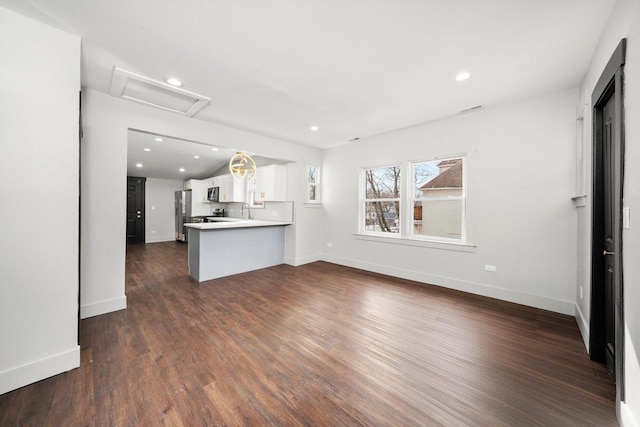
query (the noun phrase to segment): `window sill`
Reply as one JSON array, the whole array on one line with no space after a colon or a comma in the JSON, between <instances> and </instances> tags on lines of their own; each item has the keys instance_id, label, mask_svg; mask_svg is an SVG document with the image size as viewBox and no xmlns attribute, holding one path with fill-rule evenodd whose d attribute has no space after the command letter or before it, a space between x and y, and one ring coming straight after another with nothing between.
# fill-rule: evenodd
<instances>
[{"instance_id":1,"label":"window sill","mask_svg":"<svg viewBox=\"0 0 640 427\"><path fill-rule=\"evenodd\" d=\"M359 240L363 240L383 243L387 243L403 245L437 249L471 253L476 251L477 246L469 243L439 242L441 241L425 240L411 239L400 237L391 237L354 233L354 237Z\"/></svg>"}]
</instances>

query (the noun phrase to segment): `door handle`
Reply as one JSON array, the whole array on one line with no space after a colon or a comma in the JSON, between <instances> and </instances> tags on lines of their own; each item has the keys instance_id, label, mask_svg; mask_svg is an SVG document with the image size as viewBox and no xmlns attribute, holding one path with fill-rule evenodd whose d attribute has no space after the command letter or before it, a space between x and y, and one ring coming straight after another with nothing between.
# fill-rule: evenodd
<instances>
[{"instance_id":1,"label":"door handle","mask_svg":"<svg viewBox=\"0 0 640 427\"><path fill-rule=\"evenodd\" d=\"M616 253L614 252L610 252L606 250L604 250L603 253L603 255L613 255Z\"/></svg>"}]
</instances>

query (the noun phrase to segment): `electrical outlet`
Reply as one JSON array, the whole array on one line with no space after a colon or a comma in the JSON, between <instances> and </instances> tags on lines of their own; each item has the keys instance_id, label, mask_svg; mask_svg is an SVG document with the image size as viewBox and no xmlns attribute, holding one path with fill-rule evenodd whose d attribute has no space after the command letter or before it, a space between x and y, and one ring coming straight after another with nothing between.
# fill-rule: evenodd
<instances>
[{"instance_id":1,"label":"electrical outlet","mask_svg":"<svg viewBox=\"0 0 640 427\"><path fill-rule=\"evenodd\" d=\"M330 248L334 245L330 242L327 242L326 245L326 246Z\"/></svg>"},{"instance_id":2,"label":"electrical outlet","mask_svg":"<svg viewBox=\"0 0 640 427\"><path fill-rule=\"evenodd\" d=\"M488 271L492 272L496 272L497 270L496 266L490 265L485 265L485 270Z\"/></svg>"},{"instance_id":3,"label":"electrical outlet","mask_svg":"<svg viewBox=\"0 0 640 427\"><path fill-rule=\"evenodd\" d=\"M579 293L580 299L583 299L583 286L580 286L579 289Z\"/></svg>"},{"instance_id":4,"label":"electrical outlet","mask_svg":"<svg viewBox=\"0 0 640 427\"><path fill-rule=\"evenodd\" d=\"M156 234L156 230L151 230L150 233L152 234Z\"/></svg>"}]
</instances>

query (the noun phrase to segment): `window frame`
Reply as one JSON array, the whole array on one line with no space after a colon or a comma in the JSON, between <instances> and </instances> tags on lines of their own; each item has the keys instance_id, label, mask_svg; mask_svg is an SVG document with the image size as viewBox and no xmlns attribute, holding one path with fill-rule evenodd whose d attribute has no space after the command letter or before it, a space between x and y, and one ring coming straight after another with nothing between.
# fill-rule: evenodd
<instances>
[{"instance_id":1,"label":"window frame","mask_svg":"<svg viewBox=\"0 0 640 427\"><path fill-rule=\"evenodd\" d=\"M411 185L407 185L407 223L406 238L414 240L418 240L451 243L467 243L467 158L466 154L459 154L448 156L438 157L424 160L408 162L409 178ZM419 198L415 197L415 188L414 188L416 165L423 163L450 160L458 159L462 160L462 191L460 196L450 197L444 197L427 199L423 197ZM414 233L414 203L417 201L423 202L422 207L427 200L432 201L444 201L461 200L461 238L455 238L418 234Z\"/></svg>"},{"instance_id":2,"label":"window frame","mask_svg":"<svg viewBox=\"0 0 640 427\"><path fill-rule=\"evenodd\" d=\"M311 164L307 164L305 168L305 189L306 193L305 202L307 204L316 205L322 203L322 196L321 191L322 183L321 185L322 175L321 165ZM312 184L309 179L309 171L311 167L315 168L316 174L315 181L316 182ZM316 199L312 200L309 197L309 190L310 186L314 186L315 188Z\"/></svg>"},{"instance_id":3,"label":"window frame","mask_svg":"<svg viewBox=\"0 0 640 427\"><path fill-rule=\"evenodd\" d=\"M402 204L402 197L404 185L403 178L404 180L403 165L400 161L393 164L380 166L364 167L360 169L360 174L359 185L360 189L359 194L359 212L358 227L359 233L363 235L384 237L393 238L399 238L403 233L403 227L404 219L402 213L403 209ZM366 171L371 170L399 167L400 175L400 179L398 193L399 197L389 198L366 199ZM365 215L367 202L397 202L399 206L398 220L399 224L397 233L391 232L366 230L366 220Z\"/></svg>"},{"instance_id":4,"label":"window frame","mask_svg":"<svg viewBox=\"0 0 640 427\"><path fill-rule=\"evenodd\" d=\"M419 247L468 252L473 252L477 249L473 241L474 238L472 200L473 191L470 177L473 172L475 150L468 152L461 152L440 156L384 164L359 168L359 191L357 229L354 235L357 239L377 242L390 243ZM463 162L463 180L462 195L461 238L444 238L436 236L426 236L413 233L413 203L416 199L413 194L415 185L414 165L431 161L438 161L461 158ZM365 199L366 185L366 178L365 171L373 169L400 167L400 196L399 205L400 215L399 233L365 231L365 211L366 201L372 201Z\"/></svg>"}]
</instances>

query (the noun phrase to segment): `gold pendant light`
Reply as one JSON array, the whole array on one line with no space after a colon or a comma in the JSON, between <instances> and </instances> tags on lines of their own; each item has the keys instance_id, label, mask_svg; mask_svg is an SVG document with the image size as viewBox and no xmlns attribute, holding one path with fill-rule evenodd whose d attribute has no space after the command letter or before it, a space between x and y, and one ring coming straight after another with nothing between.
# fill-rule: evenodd
<instances>
[{"instance_id":1,"label":"gold pendant light","mask_svg":"<svg viewBox=\"0 0 640 427\"><path fill-rule=\"evenodd\" d=\"M257 169L256 165L254 161L250 156L246 154L241 152L237 152L230 160L229 164L229 168L231 173L236 179L240 179L246 177L247 181L248 180L254 179Z\"/></svg>"}]
</instances>

